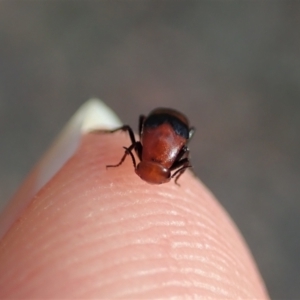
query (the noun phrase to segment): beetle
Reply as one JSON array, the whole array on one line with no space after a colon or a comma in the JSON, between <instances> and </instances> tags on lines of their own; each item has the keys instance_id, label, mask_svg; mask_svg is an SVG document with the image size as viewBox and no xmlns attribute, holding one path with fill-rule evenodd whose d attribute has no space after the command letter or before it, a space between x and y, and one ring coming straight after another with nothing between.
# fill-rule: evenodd
<instances>
[{"instance_id":1,"label":"beetle","mask_svg":"<svg viewBox=\"0 0 300 300\"><path fill-rule=\"evenodd\" d=\"M189 158L189 150L187 146L195 131L194 127L189 127L189 122L185 115L175 110L167 108L156 108L147 116L141 115L139 119L139 135L140 141L136 141L132 128L128 124L113 130L101 130L101 132L112 133L122 130L128 133L132 144L128 147L123 147L125 152L119 163L114 165L107 165L106 168L118 167L122 164L127 156L130 155L133 163L136 174L142 179L148 183L153 184L160 184L168 182L175 177L175 183L179 185L177 182L180 176L184 173L186 169L192 167ZM133 149L140 161L137 165L133 153Z\"/></svg>"}]
</instances>

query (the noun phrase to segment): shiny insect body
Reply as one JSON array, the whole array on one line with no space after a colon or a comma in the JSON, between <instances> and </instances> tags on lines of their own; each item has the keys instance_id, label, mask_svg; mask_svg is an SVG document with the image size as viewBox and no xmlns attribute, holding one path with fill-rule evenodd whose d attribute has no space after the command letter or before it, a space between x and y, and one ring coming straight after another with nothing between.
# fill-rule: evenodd
<instances>
[{"instance_id":1,"label":"shiny insect body","mask_svg":"<svg viewBox=\"0 0 300 300\"><path fill-rule=\"evenodd\" d=\"M180 176L184 173L186 169L191 167L189 156L189 150L187 145L194 132L194 128L189 126L189 120L181 113L173 109L159 108L154 110L147 116L141 115L139 119L139 133L140 141L136 141L133 131L130 126L125 125L117 129L105 132L113 133L120 130L127 131L131 140L131 145L128 147L124 147L125 152L119 163L115 165L107 165L106 168L116 167L120 166L128 155L131 156L136 174L142 179L148 183L153 184L160 184L168 182L174 177L176 185ZM140 161L138 165L132 151L134 150Z\"/></svg>"}]
</instances>

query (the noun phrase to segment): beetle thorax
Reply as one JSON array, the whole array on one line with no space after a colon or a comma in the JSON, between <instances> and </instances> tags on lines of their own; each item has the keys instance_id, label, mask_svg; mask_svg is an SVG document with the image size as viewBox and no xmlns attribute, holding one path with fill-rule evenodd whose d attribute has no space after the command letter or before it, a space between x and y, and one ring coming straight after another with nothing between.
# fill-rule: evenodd
<instances>
[{"instance_id":1,"label":"beetle thorax","mask_svg":"<svg viewBox=\"0 0 300 300\"><path fill-rule=\"evenodd\" d=\"M166 123L167 124L163 124L156 128L148 128L144 129L142 141L143 148L142 159L144 161L151 161L156 162L162 165L167 168L170 168L174 162L179 152L184 145L186 141L184 138L176 134L170 124Z\"/></svg>"}]
</instances>

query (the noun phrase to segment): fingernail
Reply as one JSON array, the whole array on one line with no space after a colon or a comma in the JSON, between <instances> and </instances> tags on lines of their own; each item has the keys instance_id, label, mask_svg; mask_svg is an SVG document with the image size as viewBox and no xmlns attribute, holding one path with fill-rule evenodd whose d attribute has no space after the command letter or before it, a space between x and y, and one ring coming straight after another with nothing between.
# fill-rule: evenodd
<instances>
[{"instance_id":1,"label":"fingernail","mask_svg":"<svg viewBox=\"0 0 300 300\"><path fill-rule=\"evenodd\" d=\"M34 193L36 192L50 180L54 175L75 152L79 144L81 135L90 131L98 129L112 129L122 125L121 121L111 109L101 101L97 99L91 99L80 107L67 124L44 157L40 165L40 170Z\"/></svg>"},{"instance_id":2,"label":"fingernail","mask_svg":"<svg viewBox=\"0 0 300 300\"><path fill-rule=\"evenodd\" d=\"M0 238L2 237L11 225L18 217L30 202L33 196L56 174L65 163L75 152L79 145L81 136L90 131L100 129L112 129L122 125L121 121L111 109L101 101L97 99L91 99L80 107L63 129L55 140L50 148L38 163L26 179L10 202L8 204L6 208L2 211L2 215L0 221Z\"/></svg>"}]
</instances>

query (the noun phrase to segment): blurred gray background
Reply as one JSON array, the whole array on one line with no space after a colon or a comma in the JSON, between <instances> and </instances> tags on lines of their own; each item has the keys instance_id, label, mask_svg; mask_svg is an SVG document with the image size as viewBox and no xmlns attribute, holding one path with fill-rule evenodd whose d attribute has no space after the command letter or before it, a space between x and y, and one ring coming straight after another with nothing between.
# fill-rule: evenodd
<instances>
[{"instance_id":1,"label":"blurred gray background","mask_svg":"<svg viewBox=\"0 0 300 300\"><path fill-rule=\"evenodd\" d=\"M1 206L11 196L24 177L78 107L91 96L99 97L115 110L123 121L136 128L139 114L146 114L155 107L164 106L178 109L185 113L197 130L191 145L192 158L195 172L213 192L237 224L250 247L273 299L299 299L300 265L299 253L300 247L299 224L300 194L299 182L300 176L300 98L300 2L294 1L233 1L228 3L215 1L51 1L0 2L0 190Z\"/></svg>"}]
</instances>

